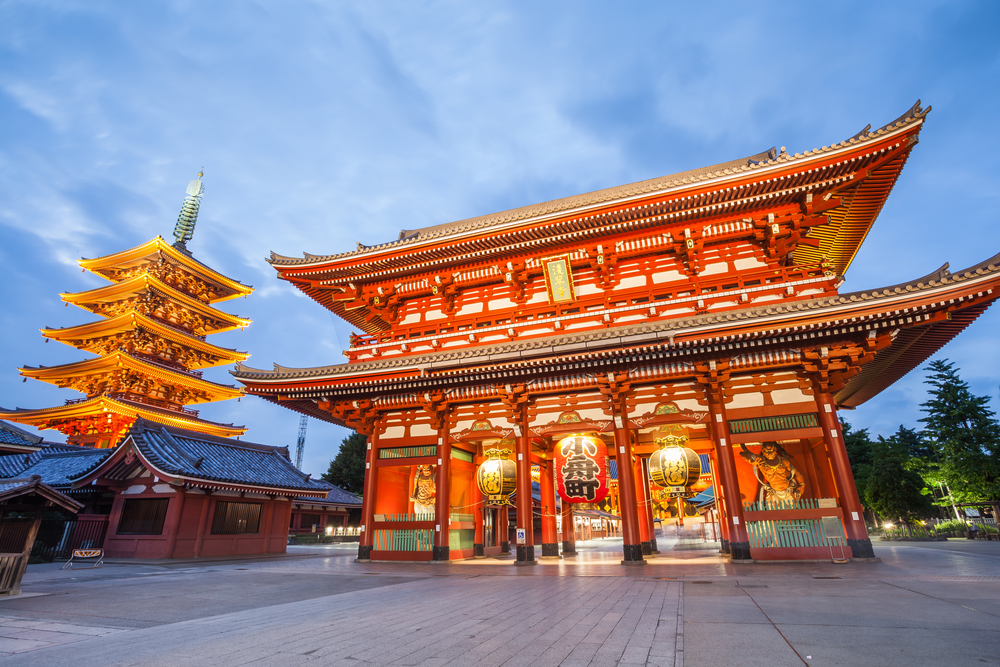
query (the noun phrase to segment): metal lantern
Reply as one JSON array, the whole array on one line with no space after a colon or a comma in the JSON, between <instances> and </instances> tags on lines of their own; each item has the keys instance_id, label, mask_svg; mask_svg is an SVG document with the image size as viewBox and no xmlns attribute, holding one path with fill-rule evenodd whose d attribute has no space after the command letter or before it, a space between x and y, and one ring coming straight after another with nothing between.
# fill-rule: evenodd
<instances>
[{"instance_id":1,"label":"metal lantern","mask_svg":"<svg viewBox=\"0 0 1000 667\"><path fill-rule=\"evenodd\" d=\"M511 450L505 449L492 449L485 452L487 459L481 463L476 473L477 486L490 504L509 504L509 497L516 489L516 463L508 459Z\"/></svg>"},{"instance_id":2,"label":"metal lantern","mask_svg":"<svg viewBox=\"0 0 1000 667\"><path fill-rule=\"evenodd\" d=\"M691 487L698 482L702 471L700 458L698 454L684 445L688 439L684 436L669 435L654 442L661 448L650 456L649 463L649 475L652 482L666 489L668 496L672 498L688 497L692 495Z\"/></svg>"},{"instance_id":3,"label":"metal lantern","mask_svg":"<svg viewBox=\"0 0 1000 667\"><path fill-rule=\"evenodd\" d=\"M571 435L560 440L555 447L555 474L558 492L563 501L569 503L600 503L608 496L609 488L607 469L607 448L603 441L595 437L580 435Z\"/></svg>"}]
</instances>

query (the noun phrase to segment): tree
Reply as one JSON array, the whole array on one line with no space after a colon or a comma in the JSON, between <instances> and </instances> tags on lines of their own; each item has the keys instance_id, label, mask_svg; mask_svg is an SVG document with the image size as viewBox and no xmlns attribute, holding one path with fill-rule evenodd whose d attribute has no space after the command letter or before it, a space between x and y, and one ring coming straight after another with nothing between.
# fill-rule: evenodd
<instances>
[{"instance_id":1,"label":"tree","mask_svg":"<svg viewBox=\"0 0 1000 667\"><path fill-rule=\"evenodd\" d=\"M918 473L905 469L899 460L887 452L882 452L872 463L864 492L866 503L882 517L896 519L906 523L929 514L933 506L930 497L924 494L924 480Z\"/></svg>"},{"instance_id":2,"label":"tree","mask_svg":"<svg viewBox=\"0 0 1000 667\"><path fill-rule=\"evenodd\" d=\"M933 449L938 460L940 472L954 497L960 501L997 500L1000 496L1000 426L993 411L988 408L988 396L975 396L971 394L968 384L961 380L953 364L946 360L937 360L926 369L930 374L924 382L930 386L930 399L920 406L927 416L919 420L925 424L924 437Z\"/></svg>"},{"instance_id":3,"label":"tree","mask_svg":"<svg viewBox=\"0 0 1000 667\"><path fill-rule=\"evenodd\" d=\"M874 444L871 440L867 429L853 430L850 424L840 416L840 422L845 446L857 488L861 494L866 485L873 460L873 452Z\"/></svg>"},{"instance_id":4,"label":"tree","mask_svg":"<svg viewBox=\"0 0 1000 667\"><path fill-rule=\"evenodd\" d=\"M328 471L321 478L345 490L359 495L363 493L365 473L365 462L367 443L367 439L363 434L354 433L342 440L339 452L330 464Z\"/></svg>"}]
</instances>

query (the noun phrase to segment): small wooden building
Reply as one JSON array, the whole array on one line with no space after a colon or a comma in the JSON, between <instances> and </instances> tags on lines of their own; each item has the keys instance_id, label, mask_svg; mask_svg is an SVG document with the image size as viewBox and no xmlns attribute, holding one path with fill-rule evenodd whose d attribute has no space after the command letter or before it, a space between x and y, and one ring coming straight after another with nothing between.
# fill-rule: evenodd
<instances>
[{"instance_id":1,"label":"small wooden building","mask_svg":"<svg viewBox=\"0 0 1000 667\"><path fill-rule=\"evenodd\" d=\"M45 511L52 510L69 515L74 515L82 508L81 504L43 483L40 476L35 475L28 478L4 480L0 485L0 596L19 595L21 581Z\"/></svg>"}]
</instances>

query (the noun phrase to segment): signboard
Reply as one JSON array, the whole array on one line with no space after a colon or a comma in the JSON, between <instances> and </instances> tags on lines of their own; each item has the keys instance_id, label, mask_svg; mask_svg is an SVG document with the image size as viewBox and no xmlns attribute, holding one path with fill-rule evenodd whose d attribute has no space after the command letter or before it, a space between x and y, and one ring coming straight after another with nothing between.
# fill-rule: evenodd
<instances>
[{"instance_id":1,"label":"signboard","mask_svg":"<svg viewBox=\"0 0 1000 667\"><path fill-rule=\"evenodd\" d=\"M575 295L572 272L569 255L547 258L541 260L543 268L550 306L562 303L569 303L575 301Z\"/></svg>"},{"instance_id":2,"label":"signboard","mask_svg":"<svg viewBox=\"0 0 1000 667\"><path fill-rule=\"evenodd\" d=\"M565 503L593 503L600 502L606 498L609 492L609 486L607 476L607 448L603 441L596 437L577 435L573 435L564 438L557 443L555 449L555 473L558 493Z\"/></svg>"},{"instance_id":3,"label":"signboard","mask_svg":"<svg viewBox=\"0 0 1000 667\"><path fill-rule=\"evenodd\" d=\"M522 528L516 528L516 544L522 545L526 543L526 529Z\"/></svg>"},{"instance_id":4,"label":"signboard","mask_svg":"<svg viewBox=\"0 0 1000 667\"><path fill-rule=\"evenodd\" d=\"M838 517L821 517L823 532L825 539L841 539L843 536L843 532L841 522Z\"/></svg>"}]
</instances>

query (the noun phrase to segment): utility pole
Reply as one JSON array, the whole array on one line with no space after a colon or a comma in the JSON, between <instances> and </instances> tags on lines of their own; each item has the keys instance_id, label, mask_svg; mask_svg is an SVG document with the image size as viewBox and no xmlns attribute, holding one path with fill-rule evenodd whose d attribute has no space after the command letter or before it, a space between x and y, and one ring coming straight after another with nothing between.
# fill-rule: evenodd
<instances>
[{"instance_id":1,"label":"utility pole","mask_svg":"<svg viewBox=\"0 0 1000 667\"><path fill-rule=\"evenodd\" d=\"M300 419L297 443L295 465L300 471L302 468L302 464L305 442L308 418L306 415L302 415Z\"/></svg>"}]
</instances>

